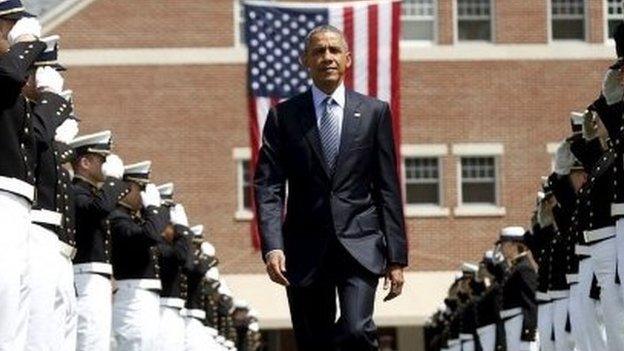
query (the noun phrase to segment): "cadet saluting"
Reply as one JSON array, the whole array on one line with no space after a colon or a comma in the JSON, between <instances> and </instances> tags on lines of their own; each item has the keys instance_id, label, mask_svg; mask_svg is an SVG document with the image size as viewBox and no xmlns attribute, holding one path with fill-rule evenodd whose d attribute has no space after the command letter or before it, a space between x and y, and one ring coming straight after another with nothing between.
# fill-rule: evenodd
<instances>
[{"instance_id":1,"label":"cadet saluting","mask_svg":"<svg viewBox=\"0 0 624 351\"><path fill-rule=\"evenodd\" d=\"M130 192L118 202L117 208L109 215L108 224L112 235L113 251L113 270L118 289L115 294L113 304L113 329L118 351L133 350L156 351L159 322L159 312L161 283L159 276L158 253L157 244L163 241L163 234L166 226L169 222L168 208L161 206L160 194L154 185L149 183L151 161L145 161L135 164L126 166L123 178L130 186Z\"/></svg>"},{"instance_id":2,"label":"cadet saluting","mask_svg":"<svg viewBox=\"0 0 624 351\"><path fill-rule=\"evenodd\" d=\"M74 267L77 295L78 326L77 341L77 350L81 351L98 350L110 350L110 343L112 310L110 302L112 297L111 275L112 275L110 234L104 227L105 220L121 198L129 192L128 186L120 180L124 170L122 160L111 154L111 131L104 132L78 137L70 144L74 149L76 158L72 164L75 174L72 190L75 196L76 234L77 252L74 261Z\"/></svg>"},{"instance_id":3,"label":"cadet saluting","mask_svg":"<svg viewBox=\"0 0 624 351\"><path fill-rule=\"evenodd\" d=\"M0 92L0 153L0 223L4 231L11 235L3 235L0 244L4 251L0 258L0 304L0 350L20 350L24 348L23 342L26 338L26 319L28 315L28 288L25 280L27 269L29 214L35 193L34 182L34 139L32 118L34 118L30 104L21 92L33 63L47 45L37 39L41 34L41 27L38 21L27 14L19 0L0 1Z\"/></svg>"}]
</instances>

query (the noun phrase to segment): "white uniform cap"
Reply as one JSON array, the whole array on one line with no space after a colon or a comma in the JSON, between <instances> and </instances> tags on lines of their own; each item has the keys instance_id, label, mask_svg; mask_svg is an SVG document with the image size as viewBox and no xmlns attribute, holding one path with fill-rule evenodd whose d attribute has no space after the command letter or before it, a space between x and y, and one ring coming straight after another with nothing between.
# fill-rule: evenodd
<instances>
[{"instance_id":1,"label":"white uniform cap","mask_svg":"<svg viewBox=\"0 0 624 351\"><path fill-rule=\"evenodd\" d=\"M145 183L149 182L149 178L151 170L151 166L152 162L148 160L128 165L124 167L124 180L132 181L140 183Z\"/></svg>"},{"instance_id":2,"label":"white uniform cap","mask_svg":"<svg viewBox=\"0 0 624 351\"><path fill-rule=\"evenodd\" d=\"M224 279L220 279L220 284L218 290L219 294L230 296L231 296L231 291L227 285L225 280Z\"/></svg>"},{"instance_id":3,"label":"white uniform cap","mask_svg":"<svg viewBox=\"0 0 624 351\"><path fill-rule=\"evenodd\" d=\"M212 267L206 272L205 277L210 280L217 281L219 281L219 271L217 267Z\"/></svg>"},{"instance_id":4,"label":"white uniform cap","mask_svg":"<svg viewBox=\"0 0 624 351\"><path fill-rule=\"evenodd\" d=\"M258 332L260 329L259 324L257 322L253 322L249 324L248 329L253 332Z\"/></svg>"},{"instance_id":5,"label":"white uniform cap","mask_svg":"<svg viewBox=\"0 0 624 351\"><path fill-rule=\"evenodd\" d=\"M492 250L487 250L484 255L485 258L490 260L494 258L494 251Z\"/></svg>"},{"instance_id":6,"label":"white uniform cap","mask_svg":"<svg viewBox=\"0 0 624 351\"><path fill-rule=\"evenodd\" d=\"M579 112L575 111L571 111L570 113L570 117L575 123L580 124L583 122L584 117L584 113Z\"/></svg>"},{"instance_id":7,"label":"white uniform cap","mask_svg":"<svg viewBox=\"0 0 624 351\"><path fill-rule=\"evenodd\" d=\"M520 242L524 240L525 230L523 227L517 226L510 226L502 229L500 233L500 241L516 241Z\"/></svg>"},{"instance_id":8,"label":"white uniform cap","mask_svg":"<svg viewBox=\"0 0 624 351\"><path fill-rule=\"evenodd\" d=\"M68 145L68 146L77 151L78 154L91 153L95 153L107 155L110 154L111 147L112 143L112 134L110 130L105 130L107 131L103 131L91 134L79 136L73 139Z\"/></svg>"},{"instance_id":9,"label":"white uniform cap","mask_svg":"<svg viewBox=\"0 0 624 351\"><path fill-rule=\"evenodd\" d=\"M200 225L196 225L190 228L194 235L195 236L201 237L203 235L204 227L202 224L198 224Z\"/></svg>"},{"instance_id":10,"label":"white uniform cap","mask_svg":"<svg viewBox=\"0 0 624 351\"><path fill-rule=\"evenodd\" d=\"M174 187L173 183L169 182L158 186L156 187L160 194L161 198L163 202L167 202L167 201L171 202L173 198Z\"/></svg>"},{"instance_id":11,"label":"white uniform cap","mask_svg":"<svg viewBox=\"0 0 624 351\"><path fill-rule=\"evenodd\" d=\"M462 262L461 268L462 272L467 273L476 273L478 270L478 265L470 263L464 262L463 264Z\"/></svg>"},{"instance_id":12,"label":"white uniform cap","mask_svg":"<svg viewBox=\"0 0 624 351\"><path fill-rule=\"evenodd\" d=\"M249 307L248 301L240 299L235 299L234 302L234 307L240 309L248 309Z\"/></svg>"}]
</instances>

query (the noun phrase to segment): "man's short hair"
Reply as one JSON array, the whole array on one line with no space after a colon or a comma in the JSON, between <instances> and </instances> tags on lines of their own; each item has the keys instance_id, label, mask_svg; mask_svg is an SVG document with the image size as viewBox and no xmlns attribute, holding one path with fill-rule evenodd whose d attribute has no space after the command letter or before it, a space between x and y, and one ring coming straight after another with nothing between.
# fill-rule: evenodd
<instances>
[{"instance_id":1,"label":"man's short hair","mask_svg":"<svg viewBox=\"0 0 624 351\"><path fill-rule=\"evenodd\" d=\"M325 24L326 25L321 25L314 28L306 35L304 42L304 48L302 56L308 52L312 37L318 33L327 32L331 32L339 35L342 40L342 43L347 52L349 49L349 47L344 34L341 30L331 25Z\"/></svg>"}]
</instances>

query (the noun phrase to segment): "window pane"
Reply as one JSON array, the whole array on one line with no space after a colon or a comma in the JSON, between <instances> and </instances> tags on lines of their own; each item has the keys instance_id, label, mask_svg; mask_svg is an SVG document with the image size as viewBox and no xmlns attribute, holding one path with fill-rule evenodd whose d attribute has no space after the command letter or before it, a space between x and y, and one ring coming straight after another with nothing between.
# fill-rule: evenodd
<instances>
[{"instance_id":1,"label":"window pane","mask_svg":"<svg viewBox=\"0 0 624 351\"><path fill-rule=\"evenodd\" d=\"M421 182L426 180L431 181L438 181L439 172L438 167L438 158L405 158L405 167L406 179L408 182L419 181Z\"/></svg>"},{"instance_id":2,"label":"window pane","mask_svg":"<svg viewBox=\"0 0 624 351\"><path fill-rule=\"evenodd\" d=\"M553 18L562 17L582 17L584 14L584 0L552 0L551 6Z\"/></svg>"},{"instance_id":3,"label":"window pane","mask_svg":"<svg viewBox=\"0 0 624 351\"><path fill-rule=\"evenodd\" d=\"M402 16L434 16L434 0L403 0L402 5Z\"/></svg>"},{"instance_id":4,"label":"window pane","mask_svg":"<svg viewBox=\"0 0 624 351\"><path fill-rule=\"evenodd\" d=\"M484 181L493 180L495 176L495 161L494 157L465 157L461 159L462 171L462 180L479 180Z\"/></svg>"},{"instance_id":5,"label":"window pane","mask_svg":"<svg viewBox=\"0 0 624 351\"><path fill-rule=\"evenodd\" d=\"M435 157L409 157L404 160L406 191L406 200L408 204L427 204L440 205L439 182L439 160Z\"/></svg>"},{"instance_id":6,"label":"window pane","mask_svg":"<svg viewBox=\"0 0 624 351\"><path fill-rule=\"evenodd\" d=\"M608 0L608 16L611 18L619 18L616 16L622 15L622 6L623 0Z\"/></svg>"},{"instance_id":7,"label":"window pane","mask_svg":"<svg viewBox=\"0 0 624 351\"><path fill-rule=\"evenodd\" d=\"M489 20L458 20L458 39L463 41L476 40L480 40L491 41L491 26Z\"/></svg>"},{"instance_id":8,"label":"window pane","mask_svg":"<svg viewBox=\"0 0 624 351\"><path fill-rule=\"evenodd\" d=\"M474 18L474 17L489 18L490 14L490 0L457 0L458 12L458 18L463 19L471 17Z\"/></svg>"},{"instance_id":9,"label":"window pane","mask_svg":"<svg viewBox=\"0 0 624 351\"><path fill-rule=\"evenodd\" d=\"M406 184L406 202L409 204L427 204L438 205L440 204L439 197L439 187L437 183L433 184Z\"/></svg>"},{"instance_id":10,"label":"window pane","mask_svg":"<svg viewBox=\"0 0 624 351\"><path fill-rule=\"evenodd\" d=\"M402 22L402 32L401 39L406 40L419 40L434 41L434 21L430 20L414 20L404 19Z\"/></svg>"},{"instance_id":11,"label":"window pane","mask_svg":"<svg viewBox=\"0 0 624 351\"><path fill-rule=\"evenodd\" d=\"M465 181L462 185L462 199L463 203L488 203L496 205L496 195L495 184L494 182L488 183L465 183Z\"/></svg>"},{"instance_id":12,"label":"window pane","mask_svg":"<svg viewBox=\"0 0 624 351\"><path fill-rule=\"evenodd\" d=\"M463 203L487 203L496 204L496 164L495 157L461 157L461 164L462 186L462 199Z\"/></svg>"},{"instance_id":13,"label":"window pane","mask_svg":"<svg viewBox=\"0 0 624 351\"><path fill-rule=\"evenodd\" d=\"M585 36L584 23L584 19L553 19L552 24L552 33L553 39L573 39L584 40Z\"/></svg>"},{"instance_id":14,"label":"window pane","mask_svg":"<svg viewBox=\"0 0 624 351\"><path fill-rule=\"evenodd\" d=\"M608 30L609 38L613 38L613 34L618 25L623 21L619 19L616 20L609 20L608 23Z\"/></svg>"}]
</instances>

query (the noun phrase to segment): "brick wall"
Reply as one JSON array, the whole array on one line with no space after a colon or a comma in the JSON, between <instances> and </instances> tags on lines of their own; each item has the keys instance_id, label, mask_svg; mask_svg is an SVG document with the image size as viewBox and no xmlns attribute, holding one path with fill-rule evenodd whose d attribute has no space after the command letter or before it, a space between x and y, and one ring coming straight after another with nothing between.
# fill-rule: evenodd
<instances>
[{"instance_id":1,"label":"brick wall","mask_svg":"<svg viewBox=\"0 0 624 351\"><path fill-rule=\"evenodd\" d=\"M525 0L521 1L495 1L494 7L495 42L503 44L512 43L545 43L547 40L547 8L544 0Z\"/></svg>"},{"instance_id":2,"label":"brick wall","mask_svg":"<svg viewBox=\"0 0 624 351\"><path fill-rule=\"evenodd\" d=\"M233 8L233 0L95 0L94 2L54 30L53 33L63 33L62 48L111 48L158 47L232 46L234 41Z\"/></svg>"}]
</instances>

